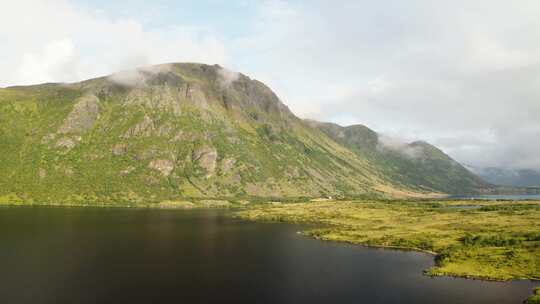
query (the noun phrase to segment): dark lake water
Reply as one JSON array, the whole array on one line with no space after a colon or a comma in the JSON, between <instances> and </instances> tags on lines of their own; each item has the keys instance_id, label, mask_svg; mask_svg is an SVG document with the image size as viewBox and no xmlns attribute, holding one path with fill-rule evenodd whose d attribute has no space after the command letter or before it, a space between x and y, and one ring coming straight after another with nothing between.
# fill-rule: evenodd
<instances>
[{"instance_id":1,"label":"dark lake water","mask_svg":"<svg viewBox=\"0 0 540 304\"><path fill-rule=\"evenodd\" d=\"M501 283L449 278L430 278L422 275L422 270L431 266L433 262L432 256L418 253L365 248L357 246L312 240L298 235L298 225L249 223L231 218L226 211L192 211L86 208L2 207L0 213L0 303L132 303L431 303L519 303L529 295L534 284L528 281Z\"/></svg>"}]
</instances>

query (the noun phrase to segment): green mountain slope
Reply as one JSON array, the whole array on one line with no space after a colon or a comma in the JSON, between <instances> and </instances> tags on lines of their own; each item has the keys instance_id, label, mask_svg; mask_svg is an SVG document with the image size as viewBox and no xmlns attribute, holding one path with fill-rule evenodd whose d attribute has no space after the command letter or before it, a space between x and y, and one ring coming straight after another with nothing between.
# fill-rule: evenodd
<instances>
[{"instance_id":1,"label":"green mountain slope","mask_svg":"<svg viewBox=\"0 0 540 304\"><path fill-rule=\"evenodd\" d=\"M199 64L169 64L146 68L73 84L48 84L24 87L14 87L0 90L0 190L2 195L15 193L19 196L36 200L139 200L151 198L157 200L187 197L296 196L357 195L378 193L374 189L383 185L393 189L392 184L369 163L294 116L264 84L240 74L235 74L219 67Z\"/></svg>"},{"instance_id":2,"label":"green mountain slope","mask_svg":"<svg viewBox=\"0 0 540 304\"><path fill-rule=\"evenodd\" d=\"M269 197L389 195L414 195L426 191L461 192L463 188L469 191L483 184L433 147L425 147L430 156L422 166L393 154L381 154L376 151L372 133L345 128L344 139L325 128L316 128L292 114L270 89L260 82L219 67L201 64L164 64L71 84L48 84L0 89L0 196L39 201L124 201L161 200L191 197Z\"/></svg>"},{"instance_id":3,"label":"green mountain slope","mask_svg":"<svg viewBox=\"0 0 540 304\"><path fill-rule=\"evenodd\" d=\"M408 143L399 142L392 139L385 138L363 125L356 125L345 127L330 123L324 123L312 121L308 121L311 125L320 129L331 138L349 148L362 158L366 159L376 166L382 173L398 184L413 187L418 190L441 192L454 194L473 193L487 189L490 187L478 177L437 148L423 141Z\"/></svg>"}]
</instances>

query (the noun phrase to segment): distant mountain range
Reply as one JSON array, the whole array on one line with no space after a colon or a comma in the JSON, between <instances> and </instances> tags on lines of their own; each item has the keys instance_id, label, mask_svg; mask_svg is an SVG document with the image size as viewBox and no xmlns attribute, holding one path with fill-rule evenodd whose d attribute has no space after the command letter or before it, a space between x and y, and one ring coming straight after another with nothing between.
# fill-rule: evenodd
<instances>
[{"instance_id":1,"label":"distant mountain range","mask_svg":"<svg viewBox=\"0 0 540 304\"><path fill-rule=\"evenodd\" d=\"M215 65L179 63L152 66L71 84L48 84L0 89L0 196L23 200L70 201L131 201L175 199L191 197L212 198L359 196L396 197L420 197L446 193L453 194L488 192L491 186L436 147L424 142L403 143L382 136L362 125L344 127L334 124L298 119L267 86L258 81Z\"/></svg>"},{"instance_id":2,"label":"distant mountain range","mask_svg":"<svg viewBox=\"0 0 540 304\"><path fill-rule=\"evenodd\" d=\"M540 187L540 171L533 170L529 169L506 169L490 167L486 168L477 168L470 166L468 166L469 169L489 183L496 185L504 186L525 187Z\"/></svg>"}]
</instances>

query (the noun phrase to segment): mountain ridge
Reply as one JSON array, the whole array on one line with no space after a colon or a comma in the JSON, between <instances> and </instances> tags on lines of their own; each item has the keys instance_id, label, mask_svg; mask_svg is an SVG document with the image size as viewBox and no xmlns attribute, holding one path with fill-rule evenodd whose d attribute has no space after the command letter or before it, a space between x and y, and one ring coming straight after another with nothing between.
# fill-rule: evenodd
<instances>
[{"instance_id":1,"label":"mountain ridge","mask_svg":"<svg viewBox=\"0 0 540 304\"><path fill-rule=\"evenodd\" d=\"M468 165L467 167L473 172L487 181L495 185L505 186L522 187L527 187L536 188L540 187L540 173L538 170L528 169L507 169L494 167L478 168Z\"/></svg>"},{"instance_id":2,"label":"mountain ridge","mask_svg":"<svg viewBox=\"0 0 540 304\"><path fill-rule=\"evenodd\" d=\"M160 200L190 197L282 197L359 196L424 196L456 189L415 184L406 179L398 180L384 166L328 134L323 130L295 116L268 86L243 74L230 71L219 66L191 63L171 63L141 68L69 84L47 84L28 86L14 86L0 90L0 115L8 119L0 120L0 139L7 144L1 147L0 195L14 195L20 198L38 200ZM473 191L486 185L478 183L462 189ZM412 154L424 143L415 143L410 146Z\"/></svg>"},{"instance_id":3,"label":"mountain ridge","mask_svg":"<svg viewBox=\"0 0 540 304\"><path fill-rule=\"evenodd\" d=\"M372 130L364 125L358 124L344 127L337 124L308 121L313 125L319 128L332 138L348 147L360 156L366 158L375 164L394 180L410 185L416 185L419 190L449 193L473 193L482 189L486 189L490 186L452 158L436 147L424 141L420 140L409 143L403 142L394 138L385 137Z\"/></svg>"}]
</instances>

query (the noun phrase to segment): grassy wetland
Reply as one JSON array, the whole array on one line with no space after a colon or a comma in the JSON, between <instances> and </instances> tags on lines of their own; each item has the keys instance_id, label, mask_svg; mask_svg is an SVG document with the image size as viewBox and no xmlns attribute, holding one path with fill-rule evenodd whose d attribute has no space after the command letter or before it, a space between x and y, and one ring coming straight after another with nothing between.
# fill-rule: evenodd
<instances>
[{"instance_id":1,"label":"grassy wetland","mask_svg":"<svg viewBox=\"0 0 540 304\"><path fill-rule=\"evenodd\" d=\"M540 279L540 201L500 201L496 202L476 201L366 201L325 201L285 204L266 204L256 205L237 213L240 218L257 221L308 223L315 224L320 227L303 232L307 236L322 240L337 241L369 246L421 251L435 254L435 266L424 271L429 276L454 276L487 280ZM536 290L536 294L529 299L529 303L540 303L540 290Z\"/></svg>"}]
</instances>

